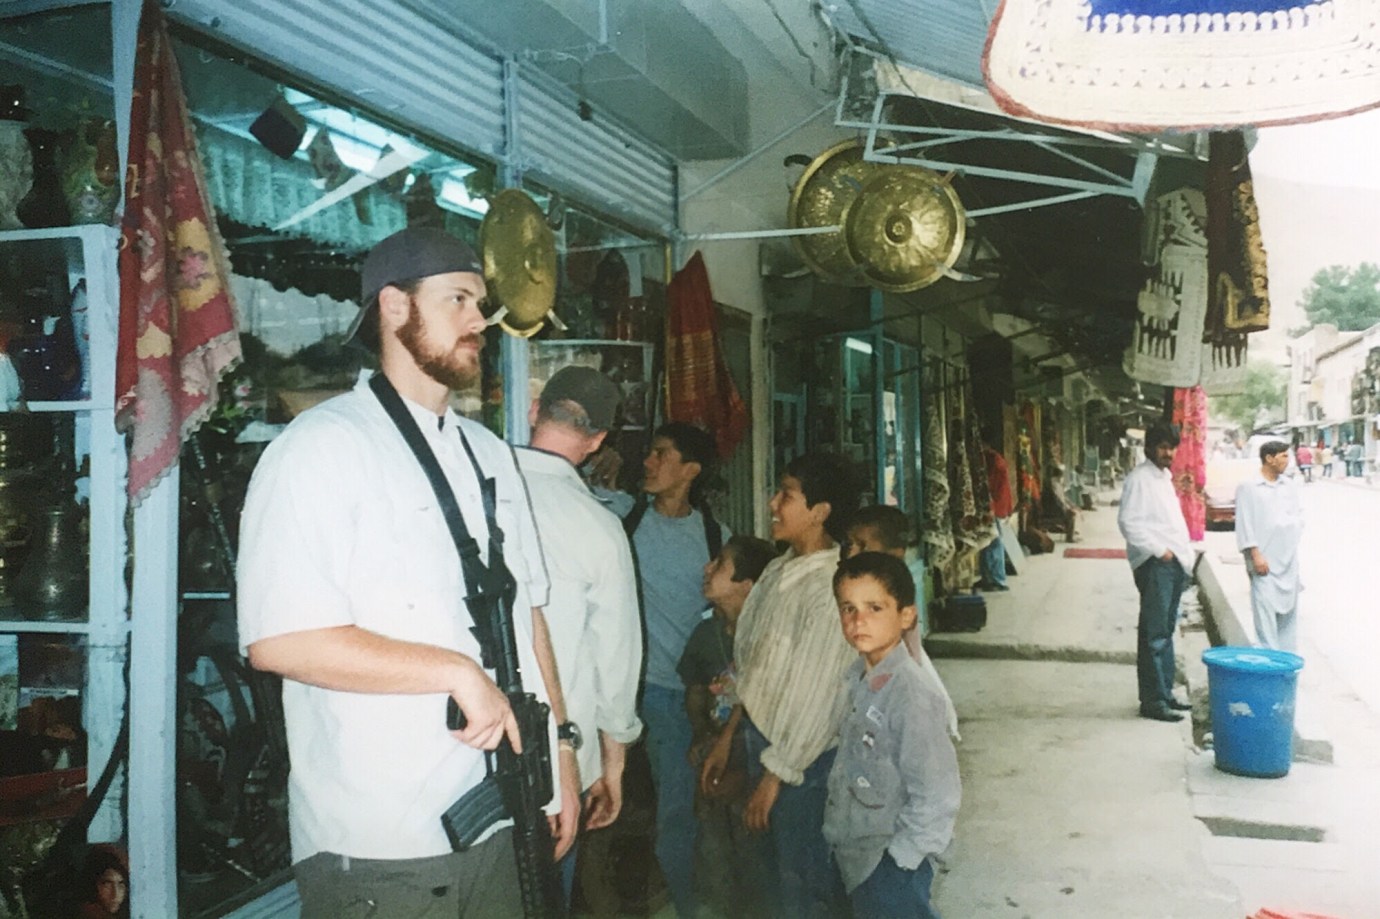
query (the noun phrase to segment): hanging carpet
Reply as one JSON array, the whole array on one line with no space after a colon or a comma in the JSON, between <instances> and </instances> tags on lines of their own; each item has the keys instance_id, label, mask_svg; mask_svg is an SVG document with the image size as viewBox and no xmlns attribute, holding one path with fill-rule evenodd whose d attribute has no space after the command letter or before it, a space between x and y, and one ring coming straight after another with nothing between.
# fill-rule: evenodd
<instances>
[{"instance_id":1,"label":"hanging carpet","mask_svg":"<svg viewBox=\"0 0 1380 919\"><path fill-rule=\"evenodd\" d=\"M1291 0L1004 0L990 27L982 64L986 83L997 103L1010 114L1106 130L1135 131L1292 123L1335 117L1380 105L1380 41L1380 4L1373 0L1328 0L1322 3Z\"/></svg>"},{"instance_id":2,"label":"hanging carpet","mask_svg":"<svg viewBox=\"0 0 1380 919\"><path fill-rule=\"evenodd\" d=\"M1181 439L1171 467L1173 481L1188 528L1191 541L1203 540L1205 532L1205 500L1207 399L1201 387L1174 389L1172 423L1179 426Z\"/></svg>"},{"instance_id":3,"label":"hanging carpet","mask_svg":"<svg viewBox=\"0 0 1380 919\"><path fill-rule=\"evenodd\" d=\"M131 436L127 490L135 505L176 462L184 440L201 425L216 404L219 379L241 358L240 344L225 252L209 200L176 61L160 5L146 1L139 26L130 130L129 159L119 257L120 301L116 363L116 425Z\"/></svg>"},{"instance_id":4,"label":"hanging carpet","mask_svg":"<svg viewBox=\"0 0 1380 919\"><path fill-rule=\"evenodd\" d=\"M667 418L697 424L714 433L720 458L728 458L747 432L750 421L748 411L728 370L721 347L717 311L712 297L707 271L700 251L671 279L667 292L666 350Z\"/></svg>"}]
</instances>

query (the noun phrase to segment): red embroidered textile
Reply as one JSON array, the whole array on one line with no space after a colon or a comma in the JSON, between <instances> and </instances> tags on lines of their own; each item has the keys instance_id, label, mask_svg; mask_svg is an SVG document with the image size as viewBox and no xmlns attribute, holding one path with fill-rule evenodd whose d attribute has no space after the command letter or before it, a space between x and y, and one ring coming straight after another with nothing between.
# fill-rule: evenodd
<instances>
[{"instance_id":1,"label":"red embroidered textile","mask_svg":"<svg viewBox=\"0 0 1380 919\"><path fill-rule=\"evenodd\" d=\"M985 444L983 450L991 499L992 512L996 518L1007 519L1014 510L1014 501L1010 485L1009 468L1004 456Z\"/></svg>"},{"instance_id":2,"label":"red embroidered textile","mask_svg":"<svg viewBox=\"0 0 1380 919\"><path fill-rule=\"evenodd\" d=\"M721 349L717 315L702 254L697 251L682 269L674 275L668 288L668 313L666 327L667 416L669 420L694 423L714 433L720 458L728 458L747 432L750 421L749 413L726 366Z\"/></svg>"},{"instance_id":3,"label":"red embroidered textile","mask_svg":"<svg viewBox=\"0 0 1380 919\"><path fill-rule=\"evenodd\" d=\"M129 160L119 258L120 308L116 365L116 424L131 435L128 492L136 505L163 474L176 463L182 443L201 424L215 406L219 378L239 360L241 351L223 246L209 201L176 61L159 4L146 2L139 27L131 117Z\"/></svg>"},{"instance_id":4,"label":"red embroidered textile","mask_svg":"<svg viewBox=\"0 0 1380 919\"><path fill-rule=\"evenodd\" d=\"M1201 541L1205 534L1205 495L1207 399L1201 387L1175 388L1172 422L1180 427L1180 440L1171 469L1174 484L1187 524L1191 541Z\"/></svg>"}]
</instances>

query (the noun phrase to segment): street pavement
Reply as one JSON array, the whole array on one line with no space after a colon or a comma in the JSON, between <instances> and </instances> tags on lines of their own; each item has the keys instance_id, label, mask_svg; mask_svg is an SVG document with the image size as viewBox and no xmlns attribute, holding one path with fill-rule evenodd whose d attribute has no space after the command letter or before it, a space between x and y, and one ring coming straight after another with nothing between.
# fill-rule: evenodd
<instances>
[{"instance_id":1,"label":"street pavement","mask_svg":"<svg viewBox=\"0 0 1380 919\"><path fill-rule=\"evenodd\" d=\"M974 634L934 634L927 643L958 709L963 738L958 748L965 793L954 844L935 884L935 905L945 917L1060 919L1239 919L1247 915L1232 883L1215 873L1205 853L1212 834L1194 815L1185 764L1195 753L1191 723L1167 724L1138 718L1134 658L1138 598L1128 564L1122 559L1067 559L1064 543L1056 543L1056 553L1028 558L1008 593L988 593L988 627ZM1083 518L1081 548L1121 548L1109 492Z\"/></svg>"},{"instance_id":2,"label":"street pavement","mask_svg":"<svg viewBox=\"0 0 1380 919\"><path fill-rule=\"evenodd\" d=\"M1190 786L1198 815L1248 829L1256 838L1216 837L1206 851L1211 865L1238 886L1247 905L1311 911L1345 919L1380 918L1380 685L1380 629L1374 596L1375 535L1380 517L1380 489L1352 479L1314 482L1303 489L1306 530L1301 548L1301 571L1305 586L1300 605L1300 652L1305 660L1297 690L1295 762L1287 778L1267 780L1232 777L1213 769L1210 753L1189 761ZM1208 535L1203 580L1220 582L1213 605L1214 618L1235 643L1247 642L1252 634L1247 576L1231 532Z\"/></svg>"}]
</instances>

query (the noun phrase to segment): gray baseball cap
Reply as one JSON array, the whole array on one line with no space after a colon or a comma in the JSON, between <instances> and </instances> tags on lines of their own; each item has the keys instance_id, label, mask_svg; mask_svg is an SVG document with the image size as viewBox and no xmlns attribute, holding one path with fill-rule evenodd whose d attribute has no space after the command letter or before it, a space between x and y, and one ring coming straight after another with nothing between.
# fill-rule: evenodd
<instances>
[{"instance_id":1,"label":"gray baseball cap","mask_svg":"<svg viewBox=\"0 0 1380 919\"><path fill-rule=\"evenodd\" d=\"M483 264L470 245L442 230L428 227L412 227L397 232L376 244L367 255L361 269L361 307L346 335L346 339L375 350L378 346L377 323L370 318L376 313L378 295L386 286L451 272L465 272L483 275Z\"/></svg>"},{"instance_id":2,"label":"gray baseball cap","mask_svg":"<svg viewBox=\"0 0 1380 919\"><path fill-rule=\"evenodd\" d=\"M539 398L539 404L543 409L562 401L570 401L580 406L589 417L591 427L598 431L607 431L613 428L618 408L622 400L622 393L618 385L601 372L585 366L568 366L558 371L548 380Z\"/></svg>"}]
</instances>

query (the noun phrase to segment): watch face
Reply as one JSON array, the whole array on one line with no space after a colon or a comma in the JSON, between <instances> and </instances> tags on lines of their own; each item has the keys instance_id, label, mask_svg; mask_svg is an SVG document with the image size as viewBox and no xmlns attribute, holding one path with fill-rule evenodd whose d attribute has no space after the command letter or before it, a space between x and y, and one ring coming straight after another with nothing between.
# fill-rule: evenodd
<instances>
[{"instance_id":1,"label":"watch face","mask_svg":"<svg viewBox=\"0 0 1380 919\"><path fill-rule=\"evenodd\" d=\"M570 741L574 749L579 750L582 745L583 739L578 725L572 721L568 721L558 725L558 740L565 740Z\"/></svg>"}]
</instances>

